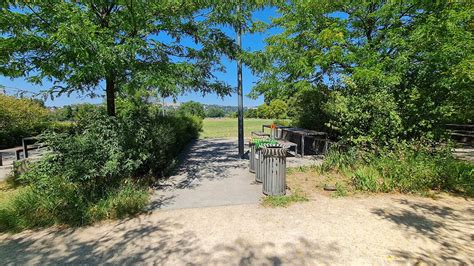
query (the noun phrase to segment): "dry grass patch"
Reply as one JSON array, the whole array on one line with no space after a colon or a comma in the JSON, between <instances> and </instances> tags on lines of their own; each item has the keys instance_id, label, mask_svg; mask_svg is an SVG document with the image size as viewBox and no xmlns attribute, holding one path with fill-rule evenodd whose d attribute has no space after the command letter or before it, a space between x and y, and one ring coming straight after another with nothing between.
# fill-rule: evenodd
<instances>
[{"instance_id":1,"label":"dry grass patch","mask_svg":"<svg viewBox=\"0 0 474 266\"><path fill-rule=\"evenodd\" d=\"M342 174L334 171L322 173L316 165L311 167L306 167L290 168L288 171L287 180L287 184L290 189L299 191L310 198L316 194L321 195L337 197L353 194L353 191L350 184L350 180ZM324 190L324 186L332 186L336 188L336 191L328 191Z\"/></svg>"}]
</instances>

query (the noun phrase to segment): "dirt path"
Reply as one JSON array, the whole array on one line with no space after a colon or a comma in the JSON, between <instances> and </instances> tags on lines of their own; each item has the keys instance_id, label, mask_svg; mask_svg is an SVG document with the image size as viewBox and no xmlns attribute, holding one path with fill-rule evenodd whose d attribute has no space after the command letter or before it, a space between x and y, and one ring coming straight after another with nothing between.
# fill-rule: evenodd
<instances>
[{"instance_id":1,"label":"dirt path","mask_svg":"<svg viewBox=\"0 0 474 266\"><path fill-rule=\"evenodd\" d=\"M354 198L333 199L321 196L314 201L295 205L285 209L268 209L255 204L163 211L157 211L128 220L106 223L90 227L73 229L50 229L33 232L29 231L14 235L0 235L0 257L3 263L36 264L77 263L153 263L169 265L196 264L212 264L233 265L264 264L268 265L289 264L303 265L322 264L391 264L424 262L437 263L474 264L474 202L468 199L447 197L437 200L394 195L358 199Z\"/></svg>"}]
</instances>

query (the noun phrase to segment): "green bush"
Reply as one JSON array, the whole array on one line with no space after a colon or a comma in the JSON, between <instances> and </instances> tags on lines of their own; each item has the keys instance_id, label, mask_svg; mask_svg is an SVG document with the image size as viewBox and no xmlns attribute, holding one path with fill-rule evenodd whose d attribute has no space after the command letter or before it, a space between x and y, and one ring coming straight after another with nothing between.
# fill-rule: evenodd
<instances>
[{"instance_id":1,"label":"green bush","mask_svg":"<svg viewBox=\"0 0 474 266\"><path fill-rule=\"evenodd\" d=\"M474 196L474 163L455 159L452 155L449 147L437 148L421 143L401 143L392 147L370 152L353 149L345 152L337 151L330 152L321 167L322 171L336 170L352 179L354 187L358 190L374 192L386 192L395 191L405 193L423 193L429 190L440 190L463 193Z\"/></svg>"},{"instance_id":2,"label":"green bush","mask_svg":"<svg viewBox=\"0 0 474 266\"><path fill-rule=\"evenodd\" d=\"M274 99L268 104L266 103L262 103L264 104L258 106L257 109L253 110L249 113L247 114L256 117L266 119L287 119L288 117L288 104L284 101L280 99Z\"/></svg>"},{"instance_id":3,"label":"green bush","mask_svg":"<svg viewBox=\"0 0 474 266\"><path fill-rule=\"evenodd\" d=\"M65 133L74 129L74 122L66 121L53 121L48 123L47 129L54 132L61 133Z\"/></svg>"},{"instance_id":4,"label":"green bush","mask_svg":"<svg viewBox=\"0 0 474 266\"><path fill-rule=\"evenodd\" d=\"M347 143L363 147L371 147L381 145L388 145L390 141L395 139L403 132L402 121L399 114L395 111L397 108L393 95L377 89L367 89L366 91L354 93L354 95L346 95L357 89L348 89L342 92L335 92L331 94L328 101L325 105L325 110L332 119L328 124L332 130L336 131L341 138Z\"/></svg>"},{"instance_id":5,"label":"green bush","mask_svg":"<svg viewBox=\"0 0 474 266\"><path fill-rule=\"evenodd\" d=\"M225 117L226 113L224 110L224 109L216 107L212 107L207 110L206 111L206 117L214 118L218 118Z\"/></svg>"},{"instance_id":6,"label":"green bush","mask_svg":"<svg viewBox=\"0 0 474 266\"><path fill-rule=\"evenodd\" d=\"M54 108L49 115L49 119L52 121L60 121L64 122L69 121L76 121L81 119L87 115L92 112L101 112L105 114L106 112L105 106L102 104L80 103L82 104L66 105L59 108ZM116 105L119 106L120 104L120 99L117 99Z\"/></svg>"},{"instance_id":7,"label":"green bush","mask_svg":"<svg viewBox=\"0 0 474 266\"><path fill-rule=\"evenodd\" d=\"M5 95L0 93L0 148L4 148L22 144L21 143L21 139L25 137L35 136L42 132L48 125L47 121L48 117L48 110L38 101L33 99L21 98L21 99Z\"/></svg>"},{"instance_id":8,"label":"green bush","mask_svg":"<svg viewBox=\"0 0 474 266\"><path fill-rule=\"evenodd\" d=\"M206 113L204 107L201 103L192 101L182 103L178 109L177 108L177 113L182 116L187 116L185 115L192 116L196 116L201 118L205 118L206 117Z\"/></svg>"},{"instance_id":9,"label":"green bush","mask_svg":"<svg viewBox=\"0 0 474 266\"><path fill-rule=\"evenodd\" d=\"M289 120L279 119L277 119L272 122L276 125L283 126L291 126L292 124L293 123Z\"/></svg>"},{"instance_id":10,"label":"green bush","mask_svg":"<svg viewBox=\"0 0 474 266\"><path fill-rule=\"evenodd\" d=\"M332 133L331 131L327 126L329 121L329 117L324 107L328 99L329 91L326 86L321 85L317 87L305 87L300 89L289 101L289 115L292 119L292 122L299 127Z\"/></svg>"},{"instance_id":11,"label":"green bush","mask_svg":"<svg viewBox=\"0 0 474 266\"><path fill-rule=\"evenodd\" d=\"M38 162L30 165L28 171L17 178L18 182L28 187L14 199L8 206L0 208L0 228L25 228L58 224L80 225L90 223L101 219L118 218L134 214L142 210L148 201L148 193L144 184L167 173L172 167L180 150L193 138L197 138L202 126L202 119L188 116L162 116L153 108L145 105L121 110L116 117L109 117L98 111L89 112L69 130L61 133L50 131L43 135L43 140L51 150ZM8 215L16 218L11 220ZM135 181L130 181L133 176Z\"/></svg>"}]
</instances>

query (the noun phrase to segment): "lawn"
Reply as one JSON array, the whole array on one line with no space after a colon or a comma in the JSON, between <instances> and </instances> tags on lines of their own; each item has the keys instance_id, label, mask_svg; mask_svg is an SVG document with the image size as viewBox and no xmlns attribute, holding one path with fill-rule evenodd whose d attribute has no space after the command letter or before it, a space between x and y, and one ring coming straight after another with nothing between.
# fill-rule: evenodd
<instances>
[{"instance_id":1,"label":"lawn","mask_svg":"<svg viewBox=\"0 0 474 266\"><path fill-rule=\"evenodd\" d=\"M0 210L6 206L9 202L9 201L13 196L19 192L19 188L15 188L10 185L5 182L7 181L0 181Z\"/></svg>"},{"instance_id":2,"label":"lawn","mask_svg":"<svg viewBox=\"0 0 474 266\"><path fill-rule=\"evenodd\" d=\"M206 118L203 122L203 131L200 136L202 138L238 138L237 125L237 118ZM250 137L250 133L253 131L261 131L264 124L270 124L274 121L271 119L244 119L244 134L246 138Z\"/></svg>"}]
</instances>

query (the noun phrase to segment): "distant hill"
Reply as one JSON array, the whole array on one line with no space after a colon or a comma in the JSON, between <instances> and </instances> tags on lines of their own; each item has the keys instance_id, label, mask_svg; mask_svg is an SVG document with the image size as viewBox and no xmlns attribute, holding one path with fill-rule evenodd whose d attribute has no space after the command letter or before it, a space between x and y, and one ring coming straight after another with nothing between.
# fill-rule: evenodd
<instances>
[{"instance_id":1,"label":"distant hill","mask_svg":"<svg viewBox=\"0 0 474 266\"><path fill-rule=\"evenodd\" d=\"M213 104L203 104L204 109L207 110L211 108L215 108L222 109L226 114L229 113L233 113L238 111L238 107L236 106L229 106ZM173 109L177 109L182 104L178 102L176 103L169 103L165 102L165 108L166 110ZM244 110L257 108L255 107L244 107Z\"/></svg>"}]
</instances>

